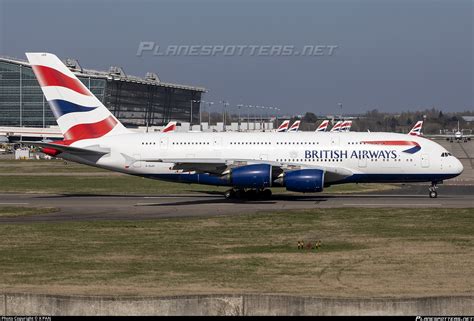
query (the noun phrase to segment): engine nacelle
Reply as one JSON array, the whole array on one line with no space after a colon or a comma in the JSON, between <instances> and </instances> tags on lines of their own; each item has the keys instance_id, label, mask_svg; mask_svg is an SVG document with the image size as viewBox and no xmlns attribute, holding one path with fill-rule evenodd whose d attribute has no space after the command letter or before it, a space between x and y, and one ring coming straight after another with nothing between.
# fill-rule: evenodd
<instances>
[{"instance_id":1,"label":"engine nacelle","mask_svg":"<svg viewBox=\"0 0 474 321\"><path fill-rule=\"evenodd\" d=\"M272 176L272 166L267 164L252 164L254 165L249 165L238 167L231 169L229 176L229 182L231 186L242 188L265 188L271 186Z\"/></svg>"},{"instance_id":2,"label":"engine nacelle","mask_svg":"<svg viewBox=\"0 0 474 321\"><path fill-rule=\"evenodd\" d=\"M303 169L301 170L297 170L289 171L284 174L284 184L287 190L297 192L309 193L310 192L322 192L324 185L324 171L317 169Z\"/></svg>"}]
</instances>

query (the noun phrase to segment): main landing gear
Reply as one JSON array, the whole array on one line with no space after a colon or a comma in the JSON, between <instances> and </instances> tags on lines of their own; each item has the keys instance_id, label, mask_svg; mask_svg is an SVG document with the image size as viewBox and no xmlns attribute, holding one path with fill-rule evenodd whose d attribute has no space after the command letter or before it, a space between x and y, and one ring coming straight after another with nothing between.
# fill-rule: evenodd
<instances>
[{"instance_id":1,"label":"main landing gear","mask_svg":"<svg viewBox=\"0 0 474 321\"><path fill-rule=\"evenodd\" d=\"M225 198L228 199L270 199L272 195L272 191L269 189L230 189L224 193Z\"/></svg>"},{"instance_id":2,"label":"main landing gear","mask_svg":"<svg viewBox=\"0 0 474 321\"><path fill-rule=\"evenodd\" d=\"M437 192L437 188L438 190L437 184L436 182L432 182L432 183L429 189L429 197L432 198L437 198L438 193Z\"/></svg>"}]
</instances>

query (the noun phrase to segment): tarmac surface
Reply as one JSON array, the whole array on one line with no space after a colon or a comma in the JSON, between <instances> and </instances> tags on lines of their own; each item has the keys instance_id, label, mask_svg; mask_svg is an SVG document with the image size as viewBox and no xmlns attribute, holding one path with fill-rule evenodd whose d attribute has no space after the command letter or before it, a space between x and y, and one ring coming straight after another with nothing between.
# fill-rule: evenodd
<instances>
[{"instance_id":1,"label":"tarmac surface","mask_svg":"<svg viewBox=\"0 0 474 321\"><path fill-rule=\"evenodd\" d=\"M10 217L0 217L0 223L43 222L69 221L108 220L140 220L165 218L247 214L264 211L278 211L320 208L351 207L384 208L390 207L399 208L459 208L474 207L474 186L441 185L438 191L438 198L432 199L428 198L428 185L406 185L399 189L373 193L329 194L274 194L270 200L227 200L220 194L186 194L149 196L137 195L130 196L122 195L98 195L18 194L10 193L0 194L0 207L16 206L27 207L50 207L59 208L57 212L38 215Z\"/></svg>"}]
</instances>

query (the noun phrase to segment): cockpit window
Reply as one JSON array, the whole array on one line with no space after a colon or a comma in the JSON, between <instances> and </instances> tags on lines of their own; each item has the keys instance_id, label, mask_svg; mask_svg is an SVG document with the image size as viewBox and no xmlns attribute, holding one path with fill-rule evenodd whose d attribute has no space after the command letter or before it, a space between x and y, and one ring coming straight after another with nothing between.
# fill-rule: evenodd
<instances>
[{"instance_id":1,"label":"cockpit window","mask_svg":"<svg viewBox=\"0 0 474 321\"><path fill-rule=\"evenodd\" d=\"M441 157L445 157L452 156L452 154L448 152L443 152L441 155Z\"/></svg>"}]
</instances>

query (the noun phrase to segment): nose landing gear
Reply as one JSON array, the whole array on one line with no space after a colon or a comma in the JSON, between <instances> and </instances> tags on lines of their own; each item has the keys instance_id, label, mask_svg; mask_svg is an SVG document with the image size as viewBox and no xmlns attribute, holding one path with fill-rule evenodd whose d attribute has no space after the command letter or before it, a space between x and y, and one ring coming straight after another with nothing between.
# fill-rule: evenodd
<instances>
[{"instance_id":1,"label":"nose landing gear","mask_svg":"<svg viewBox=\"0 0 474 321\"><path fill-rule=\"evenodd\" d=\"M437 192L437 188L438 190L437 184L436 182L432 182L432 183L429 189L429 197L432 198L437 198L438 193Z\"/></svg>"}]
</instances>

